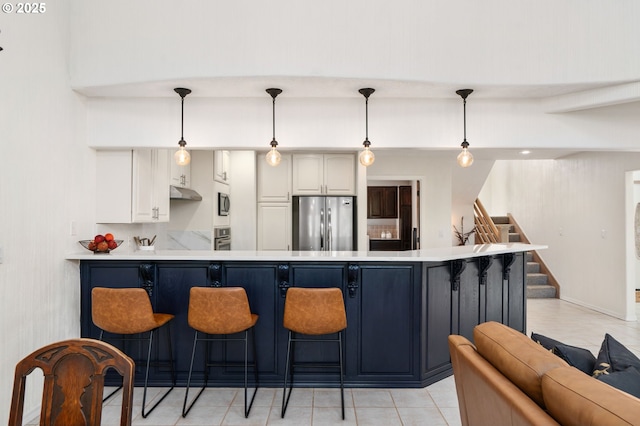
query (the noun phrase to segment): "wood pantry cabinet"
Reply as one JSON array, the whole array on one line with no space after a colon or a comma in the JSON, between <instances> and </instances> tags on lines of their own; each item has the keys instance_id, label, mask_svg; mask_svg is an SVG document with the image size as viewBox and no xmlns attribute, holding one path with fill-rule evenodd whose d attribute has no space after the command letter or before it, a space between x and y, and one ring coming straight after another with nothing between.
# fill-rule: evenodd
<instances>
[{"instance_id":1,"label":"wood pantry cabinet","mask_svg":"<svg viewBox=\"0 0 640 426\"><path fill-rule=\"evenodd\" d=\"M121 151L98 151L96 157L97 170L96 183L96 198L97 202L96 223L124 223L169 222L169 196L170 177L169 160L170 154L168 150L154 149L137 149Z\"/></svg>"},{"instance_id":2,"label":"wood pantry cabinet","mask_svg":"<svg viewBox=\"0 0 640 426\"><path fill-rule=\"evenodd\" d=\"M397 239L370 239L370 248L369 246L370 251L402 251L401 240Z\"/></svg>"},{"instance_id":3,"label":"wood pantry cabinet","mask_svg":"<svg viewBox=\"0 0 640 426\"><path fill-rule=\"evenodd\" d=\"M394 186L369 186L367 189L367 218L398 218L398 188Z\"/></svg>"},{"instance_id":4,"label":"wood pantry cabinet","mask_svg":"<svg viewBox=\"0 0 640 426\"><path fill-rule=\"evenodd\" d=\"M344 334L345 381L346 387L424 387L452 374L447 338L451 334L460 334L470 338L475 325L492 319L522 332L526 331L525 253L507 253L495 255L437 262L319 261L285 261L159 260L80 260L81 295L81 337L97 338L100 332L91 320L91 288L96 287L140 287L148 291L155 311L173 314L172 335L178 386L185 386L189 369L193 332L187 322L189 290L192 286L213 287L238 286L246 289L252 311L260 316L256 328L259 375L261 386L277 387L282 385L288 333L282 324L285 297L288 287L337 287L343 291L348 326ZM335 361L334 352L321 345L299 345L294 356L298 360ZM241 369L211 370L210 386L243 386L243 373ZM296 376L296 384L304 386L317 386L324 383L335 383L335 376L301 370ZM242 359L243 346L236 342L216 346L212 358ZM150 385L165 386L171 381L168 371L153 369L150 373ZM147 349L130 344L126 353L136 360ZM194 365L197 381L202 379L203 349ZM165 350L165 339L159 339L160 352ZM109 386L122 379L113 375ZM117 338L109 342L117 346L121 344Z\"/></svg>"},{"instance_id":5,"label":"wood pantry cabinet","mask_svg":"<svg viewBox=\"0 0 640 426\"><path fill-rule=\"evenodd\" d=\"M351 154L293 154L293 195L356 195L355 174L355 156Z\"/></svg>"}]
</instances>

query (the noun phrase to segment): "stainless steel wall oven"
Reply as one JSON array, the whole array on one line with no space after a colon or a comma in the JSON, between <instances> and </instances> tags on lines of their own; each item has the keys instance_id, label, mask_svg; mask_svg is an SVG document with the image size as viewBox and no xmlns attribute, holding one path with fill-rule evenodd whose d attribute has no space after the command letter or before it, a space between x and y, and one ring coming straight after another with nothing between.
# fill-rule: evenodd
<instances>
[{"instance_id":1,"label":"stainless steel wall oven","mask_svg":"<svg viewBox=\"0 0 640 426\"><path fill-rule=\"evenodd\" d=\"M218 227L214 229L214 250L231 250L231 244L230 227Z\"/></svg>"}]
</instances>

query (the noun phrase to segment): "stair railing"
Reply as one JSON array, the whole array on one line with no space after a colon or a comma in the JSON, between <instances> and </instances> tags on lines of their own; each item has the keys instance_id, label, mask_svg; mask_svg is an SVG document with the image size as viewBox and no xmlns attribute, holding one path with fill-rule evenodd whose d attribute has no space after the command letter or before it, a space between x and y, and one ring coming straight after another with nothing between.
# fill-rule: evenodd
<instances>
[{"instance_id":1,"label":"stair railing","mask_svg":"<svg viewBox=\"0 0 640 426\"><path fill-rule=\"evenodd\" d=\"M491 217L482 204L479 199L476 199L474 203L474 218L476 229L476 243L486 244L491 243L497 243L501 242L501 237L500 232L494 223Z\"/></svg>"}]
</instances>

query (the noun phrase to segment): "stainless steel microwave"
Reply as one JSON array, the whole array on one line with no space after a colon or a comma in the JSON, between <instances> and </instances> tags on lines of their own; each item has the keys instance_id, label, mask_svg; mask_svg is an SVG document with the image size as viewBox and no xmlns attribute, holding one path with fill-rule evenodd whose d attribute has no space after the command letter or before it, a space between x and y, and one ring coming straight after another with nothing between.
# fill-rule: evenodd
<instances>
[{"instance_id":1,"label":"stainless steel microwave","mask_svg":"<svg viewBox=\"0 0 640 426\"><path fill-rule=\"evenodd\" d=\"M230 204L229 195L227 194L222 193L218 192L218 215L221 216L228 216L229 214L230 208Z\"/></svg>"}]
</instances>

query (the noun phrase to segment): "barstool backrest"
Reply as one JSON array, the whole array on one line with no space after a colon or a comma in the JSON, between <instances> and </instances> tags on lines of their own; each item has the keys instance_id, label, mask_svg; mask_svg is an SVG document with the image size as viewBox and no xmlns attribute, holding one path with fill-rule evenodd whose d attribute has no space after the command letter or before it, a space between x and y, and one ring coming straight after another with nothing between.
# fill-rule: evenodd
<instances>
[{"instance_id":1,"label":"barstool backrest","mask_svg":"<svg viewBox=\"0 0 640 426\"><path fill-rule=\"evenodd\" d=\"M101 424L101 419L104 384L104 376L107 370L113 368L123 377L123 397L121 407L121 426L131 426L133 398L135 365L133 361L121 351L107 343L91 339L82 338L57 342L38 349L23 359L16 365L14 386L9 419L9 426L18 426L22 425L26 378L36 368L41 369L44 376L44 385L40 425Z\"/></svg>"},{"instance_id":2,"label":"barstool backrest","mask_svg":"<svg viewBox=\"0 0 640 426\"><path fill-rule=\"evenodd\" d=\"M110 288L94 287L92 291L92 319L95 325L105 331L118 334L132 334L145 332L158 327L147 291L141 288Z\"/></svg>"},{"instance_id":3,"label":"barstool backrest","mask_svg":"<svg viewBox=\"0 0 640 426\"><path fill-rule=\"evenodd\" d=\"M345 329L347 325L344 301L342 291L338 288L310 288L292 287L287 290L285 302L283 324L285 328L297 333L312 335L318 335L335 333Z\"/></svg>"},{"instance_id":4,"label":"barstool backrest","mask_svg":"<svg viewBox=\"0 0 640 426\"><path fill-rule=\"evenodd\" d=\"M199 331L209 334L234 334L248 329L256 323L257 315L252 315L245 289L241 287L191 287L190 294L188 316L188 322L191 327Z\"/></svg>"}]
</instances>

